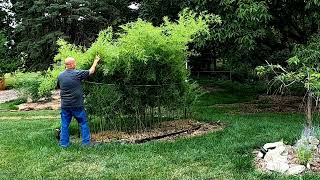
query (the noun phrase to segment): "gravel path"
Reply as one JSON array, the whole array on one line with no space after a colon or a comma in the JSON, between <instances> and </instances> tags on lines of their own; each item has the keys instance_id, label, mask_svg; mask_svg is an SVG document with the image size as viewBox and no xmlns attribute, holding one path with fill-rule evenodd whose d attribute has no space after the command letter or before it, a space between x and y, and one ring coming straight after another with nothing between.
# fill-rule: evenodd
<instances>
[{"instance_id":1,"label":"gravel path","mask_svg":"<svg viewBox=\"0 0 320 180\"><path fill-rule=\"evenodd\" d=\"M0 91L0 103L3 103L9 101L14 100L19 98L19 95L17 91L13 90L7 90L3 91Z\"/></svg>"}]
</instances>

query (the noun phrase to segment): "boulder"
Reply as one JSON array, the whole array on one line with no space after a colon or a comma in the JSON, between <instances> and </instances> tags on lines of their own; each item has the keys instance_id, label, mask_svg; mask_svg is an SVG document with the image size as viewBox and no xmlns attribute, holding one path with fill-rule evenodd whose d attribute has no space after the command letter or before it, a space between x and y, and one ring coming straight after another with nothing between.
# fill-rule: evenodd
<instances>
[{"instance_id":1,"label":"boulder","mask_svg":"<svg viewBox=\"0 0 320 180\"><path fill-rule=\"evenodd\" d=\"M306 167L308 168L306 169L311 169L311 167L310 163L307 163Z\"/></svg>"},{"instance_id":2,"label":"boulder","mask_svg":"<svg viewBox=\"0 0 320 180\"><path fill-rule=\"evenodd\" d=\"M288 169L287 174L290 175L296 175L302 173L304 170L305 172L306 167L302 165L294 164L296 165L293 165Z\"/></svg>"},{"instance_id":3,"label":"boulder","mask_svg":"<svg viewBox=\"0 0 320 180\"><path fill-rule=\"evenodd\" d=\"M271 161L267 163L266 168L269 170L277 172L284 173L289 169L289 167L288 163L279 161Z\"/></svg>"},{"instance_id":4,"label":"boulder","mask_svg":"<svg viewBox=\"0 0 320 180\"><path fill-rule=\"evenodd\" d=\"M280 146L284 146L284 143L282 141L278 141L280 142L268 143L263 146L264 149L268 150L269 149L273 149Z\"/></svg>"},{"instance_id":5,"label":"boulder","mask_svg":"<svg viewBox=\"0 0 320 180\"><path fill-rule=\"evenodd\" d=\"M282 173L286 172L289 169L288 158L287 148L285 147L283 143L276 144L277 146L273 149L268 150L268 151L265 156L264 159L266 162L266 168L269 170ZM271 147L270 145L269 147Z\"/></svg>"},{"instance_id":6,"label":"boulder","mask_svg":"<svg viewBox=\"0 0 320 180\"><path fill-rule=\"evenodd\" d=\"M265 158L264 156L265 161L269 162L272 161L276 161L287 162L287 156L285 155L281 155L285 152L286 148L284 146L280 146L272 150L270 150L266 153Z\"/></svg>"},{"instance_id":7,"label":"boulder","mask_svg":"<svg viewBox=\"0 0 320 180\"><path fill-rule=\"evenodd\" d=\"M308 140L311 145L316 146L319 144L319 140L315 137L314 136L310 136Z\"/></svg>"},{"instance_id":8,"label":"boulder","mask_svg":"<svg viewBox=\"0 0 320 180\"><path fill-rule=\"evenodd\" d=\"M260 158L263 158L264 156L264 154L263 153L259 151L257 156Z\"/></svg>"},{"instance_id":9,"label":"boulder","mask_svg":"<svg viewBox=\"0 0 320 180\"><path fill-rule=\"evenodd\" d=\"M309 145L309 142L307 138L302 138L298 140L294 146L294 148L304 147Z\"/></svg>"}]
</instances>

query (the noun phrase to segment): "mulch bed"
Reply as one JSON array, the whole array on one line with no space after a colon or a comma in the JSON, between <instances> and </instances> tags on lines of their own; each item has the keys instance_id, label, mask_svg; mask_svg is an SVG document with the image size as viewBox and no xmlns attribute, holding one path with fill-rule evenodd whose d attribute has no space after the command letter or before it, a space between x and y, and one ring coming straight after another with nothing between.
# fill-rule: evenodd
<instances>
[{"instance_id":1,"label":"mulch bed","mask_svg":"<svg viewBox=\"0 0 320 180\"><path fill-rule=\"evenodd\" d=\"M218 122L213 122L207 123L199 122L192 120L176 120L174 121L169 121L160 123L155 125L154 127L147 131L141 132L136 132L132 133L116 131L106 131L98 133L94 133L90 136L92 136L92 141L99 143L115 142L119 142L124 144L128 143L132 143L136 144L143 143L151 141L172 141L182 137L191 137L198 136L212 132L221 130L226 126L222 123Z\"/></svg>"},{"instance_id":2,"label":"mulch bed","mask_svg":"<svg viewBox=\"0 0 320 180\"><path fill-rule=\"evenodd\" d=\"M297 96L291 96L271 95L260 95L255 101L243 103L225 104L218 104L213 106L213 107L220 108L232 108L231 112L229 113L234 114L248 114L264 112L272 112L285 113L289 113L304 112L304 108L303 97Z\"/></svg>"},{"instance_id":3,"label":"mulch bed","mask_svg":"<svg viewBox=\"0 0 320 180\"><path fill-rule=\"evenodd\" d=\"M52 94L50 102L49 100L45 98L41 98L38 102L29 102L18 105L19 111L29 111L36 110L34 111L41 110L59 110L60 108L60 91L56 91Z\"/></svg>"}]
</instances>

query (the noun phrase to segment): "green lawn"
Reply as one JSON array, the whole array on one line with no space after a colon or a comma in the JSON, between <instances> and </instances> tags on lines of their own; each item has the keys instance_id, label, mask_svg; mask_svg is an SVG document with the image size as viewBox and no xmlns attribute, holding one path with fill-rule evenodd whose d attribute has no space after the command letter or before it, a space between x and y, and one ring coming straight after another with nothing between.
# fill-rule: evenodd
<instances>
[{"instance_id":1,"label":"green lawn","mask_svg":"<svg viewBox=\"0 0 320 180\"><path fill-rule=\"evenodd\" d=\"M0 111L0 117L8 117L15 116L20 118L13 120L0 120L0 179L301 179L301 177L288 177L275 174L262 174L255 170L252 164L253 158L252 151L265 143L283 140L288 143L293 143L300 135L304 117L300 114L275 114L267 113L244 115L229 114L227 109L217 109L207 105L220 103L216 100L212 103L210 99L203 96L194 116L203 121L224 121L228 127L222 131L208 134L204 136L186 139L181 139L175 142L153 142L137 145L123 145L115 143L100 145L93 147L81 147L79 143L75 143L68 149L59 148L53 134L53 129L59 122L59 112L55 111L25 112L12 112ZM25 119L26 116L57 116L57 119ZM319 175L307 174L302 177L308 179L320 179Z\"/></svg>"}]
</instances>

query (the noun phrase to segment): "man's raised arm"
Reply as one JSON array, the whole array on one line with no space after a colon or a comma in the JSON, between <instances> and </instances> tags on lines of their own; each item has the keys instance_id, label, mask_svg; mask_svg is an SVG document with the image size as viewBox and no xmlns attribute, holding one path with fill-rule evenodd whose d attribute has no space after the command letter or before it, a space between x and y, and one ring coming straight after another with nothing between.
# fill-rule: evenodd
<instances>
[{"instance_id":1,"label":"man's raised arm","mask_svg":"<svg viewBox=\"0 0 320 180\"><path fill-rule=\"evenodd\" d=\"M89 70L89 75L91 75L95 72L96 68L97 65L100 60L100 58L98 54L95 58L93 63L90 69Z\"/></svg>"}]
</instances>

